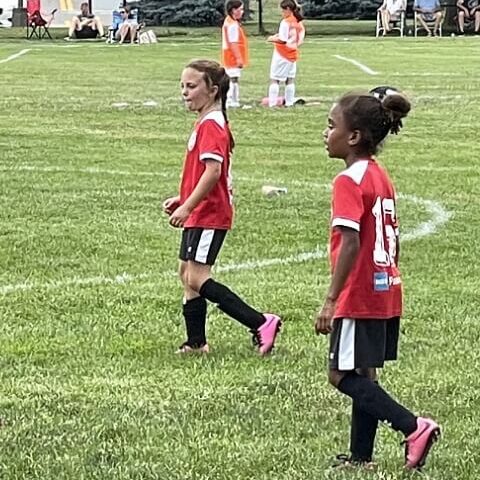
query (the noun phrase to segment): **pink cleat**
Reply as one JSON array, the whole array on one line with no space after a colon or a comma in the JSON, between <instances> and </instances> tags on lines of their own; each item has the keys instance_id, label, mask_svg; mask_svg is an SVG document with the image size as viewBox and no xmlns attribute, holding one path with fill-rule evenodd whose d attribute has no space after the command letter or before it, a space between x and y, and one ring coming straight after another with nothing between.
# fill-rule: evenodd
<instances>
[{"instance_id":1,"label":"pink cleat","mask_svg":"<svg viewBox=\"0 0 480 480\"><path fill-rule=\"evenodd\" d=\"M258 349L261 356L264 356L270 353L274 346L274 343L278 333L279 333L281 326L281 321L279 316L272 314L267 314L263 314L266 320L258 329L255 334L255 339L258 345L259 349Z\"/></svg>"},{"instance_id":2,"label":"pink cleat","mask_svg":"<svg viewBox=\"0 0 480 480\"><path fill-rule=\"evenodd\" d=\"M438 440L440 433L440 429L436 422L428 418L418 417L417 420L417 429L405 439L405 467L408 469L419 469L423 467L427 456L433 443Z\"/></svg>"},{"instance_id":3,"label":"pink cleat","mask_svg":"<svg viewBox=\"0 0 480 480\"><path fill-rule=\"evenodd\" d=\"M175 353L180 355L187 354L208 354L209 352L209 348L208 344L205 344L197 347L193 347L187 344L187 343L183 343Z\"/></svg>"}]
</instances>

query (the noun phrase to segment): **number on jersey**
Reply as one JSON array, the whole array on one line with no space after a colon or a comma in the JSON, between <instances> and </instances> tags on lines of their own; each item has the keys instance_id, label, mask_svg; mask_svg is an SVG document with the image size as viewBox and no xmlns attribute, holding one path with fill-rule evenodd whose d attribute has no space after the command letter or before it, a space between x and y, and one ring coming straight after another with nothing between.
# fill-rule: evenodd
<instances>
[{"instance_id":1,"label":"number on jersey","mask_svg":"<svg viewBox=\"0 0 480 480\"><path fill-rule=\"evenodd\" d=\"M396 250L396 238L394 226L395 222L395 203L393 199L389 198L382 198L378 196L372 209L372 213L375 218L375 227L376 231L375 240L375 245L373 253L373 260L375 265L383 267L391 266L395 266Z\"/></svg>"}]
</instances>

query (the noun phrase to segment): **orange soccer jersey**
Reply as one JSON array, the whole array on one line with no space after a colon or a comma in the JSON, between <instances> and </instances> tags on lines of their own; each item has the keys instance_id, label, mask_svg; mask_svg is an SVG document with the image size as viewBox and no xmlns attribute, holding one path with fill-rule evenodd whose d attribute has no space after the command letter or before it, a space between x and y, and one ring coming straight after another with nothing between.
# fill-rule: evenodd
<instances>
[{"instance_id":1,"label":"orange soccer jersey","mask_svg":"<svg viewBox=\"0 0 480 480\"><path fill-rule=\"evenodd\" d=\"M302 22L299 22L294 15L291 15L281 21L279 32L279 39L287 43L275 43L275 49L282 57L291 62L296 62L298 58L298 48L303 41L305 34L305 30Z\"/></svg>"},{"instance_id":2,"label":"orange soccer jersey","mask_svg":"<svg viewBox=\"0 0 480 480\"><path fill-rule=\"evenodd\" d=\"M239 22L228 15L225 19L222 29L222 63L225 68L234 68L238 66L237 59L231 45L237 43L242 66L247 66L249 58L248 49L248 42L244 31Z\"/></svg>"}]
</instances>

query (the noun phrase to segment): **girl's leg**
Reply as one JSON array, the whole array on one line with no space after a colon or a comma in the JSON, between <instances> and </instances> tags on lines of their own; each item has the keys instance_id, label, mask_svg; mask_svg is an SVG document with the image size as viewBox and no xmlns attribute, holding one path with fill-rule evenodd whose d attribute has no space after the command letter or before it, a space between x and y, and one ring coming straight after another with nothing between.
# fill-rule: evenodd
<instances>
[{"instance_id":1,"label":"girl's leg","mask_svg":"<svg viewBox=\"0 0 480 480\"><path fill-rule=\"evenodd\" d=\"M227 287L211 278L209 266L198 263L193 261L189 261L187 269L188 273L188 287L192 290L199 293L202 297L217 305L219 309L248 328L254 335L258 342L260 354L264 355L269 353L272 349L281 324L280 318L272 314L263 314L254 309L246 303L237 295Z\"/></svg>"},{"instance_id":2,"label":"girl's leg","mask_svg":"<svg viewBox=\"0 0 480 480\"><path fill-rule=\"evenodd\" d=\"M230 80L230 87L227 96L230 100L230 103L229 101L231 107L237 107L240 105L239 100L239 81L238 77L231 77Z\"/></svg>"},{"instance_id":3,"label":"girl's leg","mask_svg":"<svg viewBox=\"0 0 480 480\"><path fill-rule=\"evenodd\" d=\"M277 105L279 90L280 89L278 80L271 79L271 81L269 89L269 107L276 107Z\"/></svg>"},{"instance_id":4,"label":"girl's leg","mask_svg":"<svg viewBox=\"0 0 480 480\"><path fill-rule=\"evenodd\" d=\"M289 107L294 105L295 93L295 78L287 78L285 88L285 107Z\"/></svg>"},{"instance_id":5,"label":"girl's leg","mask_svg":"<svg viewBox=\"0 0 480 480\"><path fill-rule=\"evenodd\" d=\"M206 335L206 321L207 307L206 300L188 286L188 262L180 261L179 269L179 273L184 289L183 308L183 314L185 321L187 337L186 342L181 346L179 351L185 352L194 349L201 349L205 350L207 344Z\"/></svg>"},{"instance_id":6,"label":"girl's leg","mask_svg":"<svg viewBox=\"0 0 480 480\"><path fill-rule=\"evenodd\" d=\"M350 438L350 445L351 461L364 463L372 461L375 439L378 426L378 419L374 417L360 408L358 402L352 401L352 408L351 429ZM377 380L376 369L372 368L366 369L357 369L358 374L375 381Z\"/></svg>"},{"instance_id":7,"label":"girl's leg","mask_svg":"<svg viewBox=\"0 0 480 480\"><path fill-rule=\"evenodd\" d=\"M259 312L248 305L227 287L217 282L211 278L211 267L194 261L188 261L187 272L187 284L190 290L217 305L224 312L247 327L253 330L257 330L265 321L265 317Z\"/></svg>"},{"instance_id":8,"label":"girl's leg","mask_svg":"<svg viewBox=\"0 0 480 480\"><path fill-rule=\"evenodd\" d=\"M329 375L329 381L333 385L341 392L350 397L353 401L357 403L358 408L363 410L380 421L386 421L396 430L401 432L408 436L416 430L416 417L411 412L391 398L380 386L369 378L358 374L355 370L349 371L330 370Z\"/></svg>"}]
</instances>

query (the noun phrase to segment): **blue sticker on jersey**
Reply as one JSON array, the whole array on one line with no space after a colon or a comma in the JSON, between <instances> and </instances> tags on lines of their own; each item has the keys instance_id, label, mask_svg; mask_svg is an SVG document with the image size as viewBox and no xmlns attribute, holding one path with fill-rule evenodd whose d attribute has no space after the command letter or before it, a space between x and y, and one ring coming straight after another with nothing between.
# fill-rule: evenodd
<instances>
[{"instance_id":1,"label":"blue sticker on jersey","mask_svg":"<svg viewBox=\"0 0 480 480\"><path fill-rule=\"evenodd\" d=\"M374 275L374 291L380 292L389 290L389 277L387 272L375 272Z\"/></svg>"}]
</instances>

